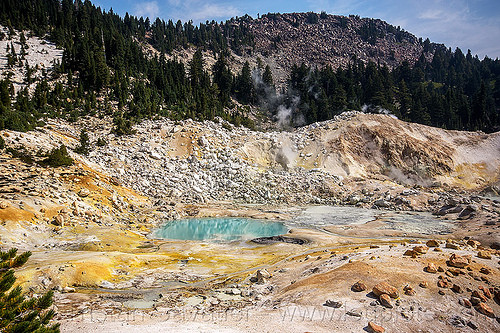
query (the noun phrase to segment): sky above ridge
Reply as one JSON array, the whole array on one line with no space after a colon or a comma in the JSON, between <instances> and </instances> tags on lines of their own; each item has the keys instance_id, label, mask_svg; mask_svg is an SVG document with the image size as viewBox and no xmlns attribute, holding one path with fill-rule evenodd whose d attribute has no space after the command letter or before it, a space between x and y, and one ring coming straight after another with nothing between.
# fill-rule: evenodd
<instances>
[{"instance_id":1,"label":"sky above ridge","mask_svg":"<svg viewBox=\"0 0 500 333\"><path fill-rule=\"evenodd\" d=\"M351 14L381 19L393 25L398 26L419 37L428 38L433 42L442 43L454 49L459 46L465 54L469 48L473 54L477 54L481 59L486 55L491 58L500 58L500 0L379 0L375 1L361 0L308 0L304 1L292 0L265 1L261 0L232 1L227 0L90 0L96 5L106 10L111 9L122 16L127 12L132 15L147 17L153 20L157 17L166 20L171 19L185 21L192 20L195 24L207 21L223 21L235 16L242 16L247 14L257 19L257 14L264 14L270 12L302 12L313 11L318 12L325 11L330 14L343 15Z\"/></svg>"}]
</instances>

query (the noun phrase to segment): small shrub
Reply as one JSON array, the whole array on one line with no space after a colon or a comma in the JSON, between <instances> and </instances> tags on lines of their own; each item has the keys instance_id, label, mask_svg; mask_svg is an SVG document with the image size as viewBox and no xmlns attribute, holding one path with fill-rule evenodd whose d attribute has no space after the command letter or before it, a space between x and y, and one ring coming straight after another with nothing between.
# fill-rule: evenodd
<instances>
[{"instance_id":1,"label":"small shrub","mask_svg":"<svg viewBox=\"0 0 500 333\"><path fill-rule=\"evenodd\" d=\"M0 150L4 149L5 147L5 141L1 135L0 136Z\"/></svg>"},{"instance_id":2,"label":"small shrub","mask_svg":"<svg viewBox=\"0 0 500 333\"><path fill-rule=\"evenodd\" d=\"M72 158L68 155L67 149L65 145L61 145L59 148L55 148L51 150L48 154L46 159L44 159L42 163L49 166L53 167L68 166L72 165L74 162Z\"/></svg>"},{"instance_id":3,"label":"small shrub","mask_svg":"<svg viewBox=\"0 0 500 333\"><path fill-rule=\"evenodd\" d=\"M9 147L6 149L7 153L11 154L13 158L18 158L25 163L30 164L34 163L33 157L24 147L20 146L18 147Z\"/></svg>"}]
</instances>

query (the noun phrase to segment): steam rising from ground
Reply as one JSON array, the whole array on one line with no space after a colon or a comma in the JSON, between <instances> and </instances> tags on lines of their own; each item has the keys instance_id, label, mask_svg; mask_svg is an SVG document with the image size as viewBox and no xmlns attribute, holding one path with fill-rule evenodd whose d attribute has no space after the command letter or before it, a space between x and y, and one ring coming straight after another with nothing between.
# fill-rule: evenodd
<instances>
[{"instance_id":1,"label":"steam rising from ground","mask_svg":"<svg viewBox=\"0 0 500 333\"><path fill-rule=\"evenodd\" d=\"M278 124L281 128L288 128L294 123L297 125L303 125L305 122L301 114L298 115L297 119L293 119L294 112L297 108L300 101L300 97L294 96L291 103L290 107L286 107L284 104L278 105L276 117Z\"/></svg>"},{"instance_id":2,"label":"steam rising from ground","mask_svg":"<svg viewBox=\"0 0 500 333\"><path fill-rule=\"evenodd\" d=\"M366 104L362 106L361 111L364 113L375 113L387 115L395 119L399 119L390 111L379 106L368 105Z\"/></svg>"},{"instance_id":3,"label":"steam rising from ground","mask_svg":"<svg viewBox=\"0 0 500 333\"><path fill-rule=\"evenodd\" d=\"M295 167L296 163L296 159L298 155L297 149L295 145L284 132L279 138L279 142L277 143L277 147L275 151L275 156L276 162L280 164L284 169L290 169Z\"/></svg>"},{"instance_id":4,"label":"steam rising from ground","mask_svg":"<svg viewBox=\"0 0 500 333\"><path fill-rule=\"evenodd\" d=\"M281 129L289 129L294 126L301 126L306 124L305 118L299 111L300 97L289 90L284 94L277 92L274 86L271 86L265 83L262 78L262 71L258 68L253 68L251 75L254 87L258 93L259 103L262 108L265 109L274 114L276 122Z\"/></svg>"}]
</instances>

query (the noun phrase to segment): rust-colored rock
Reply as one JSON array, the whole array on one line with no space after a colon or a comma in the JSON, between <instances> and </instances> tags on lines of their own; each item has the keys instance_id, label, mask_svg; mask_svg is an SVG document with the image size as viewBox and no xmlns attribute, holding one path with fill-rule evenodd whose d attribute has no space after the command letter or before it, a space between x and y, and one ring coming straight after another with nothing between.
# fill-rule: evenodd
<instances>
[{"instance_id":1,"label":"rust-colored rock","mask_svg":"<svg viewBox=\"0 0 500 333\"><path fill-rule=\"evenodd\" d=\"M351 288L352 291L357 292L361 292L367 289L366 285L361 281L357 281Z\"/></svg>"},{"instance_id":2,"label":"rust-colored rock","mask_svg":"<svg viewBox=\"0 0 500 333\"><path fill-rule=\"evenodd\" d=\"M457 284L453 284L453 285L451 289L456 293L462 293L462 290L461 286Z\"/></svg>"},{"instance_id":3,"label":"rust-colored rock","mask_svg":"<svg viewBox=\"0 0 500 333\"><path fill-rule=\"evenodd\" d=\"M412 258L416 258L418 255L418 253L413 250L406 250L404 254L402 255L407 256L411 256Z\"/></svg>"},{"instance_id":4,"label":"rust-colored rock","mask_svg":"<svg viewBox=\"0 0 500 333\"><path fill-rule=\"evenodd\" d=\"M426 246L423 245L419 246L415 246L412 250L418 254L423 254L428 253L426 252L430 249Z\"/></svg>"},{"instance_id":5,"label":"rust-colored rock","mask_svg":"<svg viewBox=\"0 0 500 333\"><path fill-rule=\"evenodd\" d=\"M427 241L426 244L427 247L439 247L440 244L439 243L437 240L432 239L432 240Z\"/></svg>"},{"instance_id":6,"label":"rust-colored rock","mask_svg":"<svg viewBox=\"0 0 500 333\"><path fill-rule=\"evenodd\" d=\"M385 328L381 327L383 326L378 325L373 322L369 322L368 324L368 328L369 332L374 333L383 333L385 332Z\"/></svg>"},{"instance_id":7,"label":"rust-colored rock","mask_svg":"<svg viewBox=\"0 0 500 333\"><path fill-rule=\"evenodd\" d=\"M385 282L381 282L374 286L372 292L377 296L379 296L383 294L387 294L392 298L397 298L399 297L399 293L397 289L397 288L394 287Z\"/></svg>"},{"instance_id":8,"label":"rust-colored rock","mask_svg":"<svg viewBox=\"0 0 500 333\"><path fill-rule=\"evenodd\" d=\"M429 263L424 269L426 272L431 273L437 273L437 268L435 264L433 263Z\"/></svg>"},{"instance_id":9,"label":"rust-colored rock","mask_svg":"<svg viewBox=\"0 0 500 333\"><path fill-rule=\"evenodd\" d=\"M477 255L479 258L486 259L491 259L492 257L490 252L488 251L479 251Z\"/></svg>"},{"instance_id":10,"label":"rust-colored rock","mask_svg":"<svg viewBox=\"0 0 500 333\"><path fill-rule=\"evenodd\" d=\"M389 308L393 308L393 304L392 306L391 300L389 295L384 293L385 294L381 294L379 298L381 304L386 307Z\"/></svg>"},{"instance_id":11,"label":"rust-colored rock","mask_svg":"<svg viewBox=\"0 0 500 333\"><path fill-rule=\"evenodd\" d=\"M460 268L465 268L467 265L468 267L469 262L466 257L461 256L454 254L452 254L449 259L448 264L449 265L453 267Z\"/></svg>"},{"instance_id":12,"label":"rust-colored rock","mask_svg":"<svg viewBox=\"0 0 500 333\"><path fill-rule=\"evenodd\" d=\"M491 299L493 298L493 296L488 288L484 288L483 286L479 286L478 288L481 292L482 291L486 298Z\"/></svg>"},{"instance_id":13,"label":"rust-colored rock","mask_svg":"<svg viewBox=\"0 0 500 333\"><path fill-rule=\"evenodd\" d=\"M487 302L488 299L482 291L474 290L472 293L472 297L474 297L478 298L483 302Z\"/></svg>"},{"instance_id":14,"label":"rust-colored rock","mask_svg":"<svg viewBox=\"0 0 500 333\"><path fill-rule=\"evenodd\" d=\"M479 312L489 317L494 318L495 318L495 315L491 307L485 303L482 302L478 304L477 308L478 312Z\"/></svg>"},{"instance_id":15,"label":"rust-colored rock","mask_svg":"<svg viewBox=\"0 0 500 333\"><path fill-rule=\"evenodd\" d=\"M482 244L478 241L469 239L467 242L467 245L472 246L470 247L476 248Z\"/></svg>"},{"instance_id":16,"label":"rust-colored rock","mask_svg":"<svg viewBox=\"0 0 500 333\"><path fill-rule=\"evenodd\" d=\"M428 283L427 281L423 281L419 283L419 286L422 288L428 288Z\"/></svg>"},{"instance_id":17,"label":"rust-colored rock","mask_svg":"<svg viewBox=\"0 0 500 333\"><path fill-rule=\"evenodd\" d=\"M459 303L462 305L467 308L471 308L472 306L471 302L468 299L464 298L465 299L461 299Z\"/></svg>"},{"instance_id":18,"label":"rust-colored rock","mask_svg":"<svg viewBox=\"0 0 500 333\"><path fill-rule=\"evenodd\" d=\"M480 269L480 273L482 273L486 275L488 275L492 272L491 271L489 268L483 267Z\"/></svg>"},{"instance_id":19,"label":"rust-colored rock","mask_svg":"<svg viewBox=\"0 0 500 333\"><path fill-rule=\"evenodd\" d=\"M409 285L407 285L403 288L405 295L411 296L414 296L416 293L415 289Z\"/></svg>"},{"instance_id":20,"label":"rust-colored rock","mask_svg":"<svg viewBox=\"0 0 500 333\"><path fill-rule=\"evenodd\" d=\"M440 279L437 284L438 287L441 288L448 288L449 286L449 285L448 281L444 280L445 279Z\"/></svg>"}]
</instances>

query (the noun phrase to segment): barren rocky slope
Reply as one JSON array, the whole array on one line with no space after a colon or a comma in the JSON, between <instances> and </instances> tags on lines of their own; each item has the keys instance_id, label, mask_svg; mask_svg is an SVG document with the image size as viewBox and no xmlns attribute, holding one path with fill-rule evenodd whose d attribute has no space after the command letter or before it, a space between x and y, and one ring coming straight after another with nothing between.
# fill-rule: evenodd
<instances>
[{"instance_id":1,"label":"barren rocky slope","mask_svg":"<svg viewBox=\"0 0 500 333\"><path fill-rule=\"evenodd\" d=\"M413 35L380 20L361 18L357 16L317 15L313 21L310 17L311 13L291 13L275 14L271 13L263 16L258 19L240 18L244 27L250 31L254 40L253 48L247 47L241 57L234 54L234 61L238 70L244 60L249 60L251 64L256 64L255 58L259 57L271 67L276 82L280 85L284 83L292 66L304 63L309 66L319 66L346 67L353 57L365 61L373 61L393 67L405 61L413 63L423 54L427 57L432 57L432 49L424 50L423 42Z\"/></svg>"}]
</instances>

